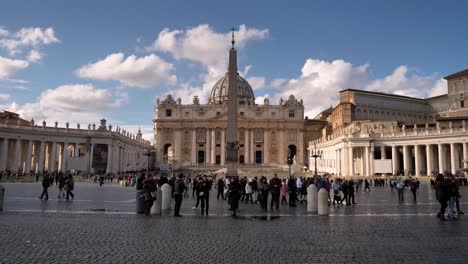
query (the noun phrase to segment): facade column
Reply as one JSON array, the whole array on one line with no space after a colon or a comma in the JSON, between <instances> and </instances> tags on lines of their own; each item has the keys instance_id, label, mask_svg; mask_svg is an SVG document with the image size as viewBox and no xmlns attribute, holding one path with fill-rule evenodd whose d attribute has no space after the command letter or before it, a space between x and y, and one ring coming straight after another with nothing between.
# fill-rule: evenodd
<instances>
[{"instance_id":1,"label":"facade column","mask_svg":"<svg viewBox=\"0 0 468 264\"><path fill-rule=\"evenodd\" d=\"M366 176L370 176L370 148L371 147L367 146L365 148L365 154L364 152L365 158L365 162L366 166L365 167L365 171L364 175Z\"/></svg>"},{"instance_id":2,"label":"facade column","mask_svg":"<svg viewBox=\"0 0 468 264\"><path fill-rule=\"evenodd\" d=\"M370 153L369 162L369 176L374 176L374 157L375 159L374 153L375 155L374 151L374 147L372 146L370 146L369 149Z\"/></svg>"},{"instance_id":3,"label":"facade column","mask_svg":"<svg viewBox=\"0 0 468 264\"><path fill-rule=\"evenodd\" d=\"M215 164L216 162L216 129L212 129L211 132L211 164Z\"/></svg>"},{"instance_id":4,"label":"facade column","mask_svg":"<svg viewBox=\"0 0 468 264\"><path fill-rule=\"evenodd\" d=\"M250 159L249 155L250 149L249 134L249 129L246 129L244 133L244 163L248 164L249 162L250 164Z\"/></svg>"},{"instance_id":5,"label":"facade column","mask_svg":"<svg viewBox=\"0 0 468 264\"><path fill-rule=\"evenodd\" d=\"M386 159L386 157L385 146L381 146L380 150L381 152L381 159Z\"/></svg>"},{"instance_id":6,"label":"facade column","mask_svg":"<svg viewBox=\"0 0 468 264\"><path fill-rule=\"evenodd\" d=\"M175 144L175 155L176 163L182 164L182 154L181 156L182 146L181 131L180 129L176 129L175 132L175 136L174 140ZM134 162L135 168L136 166L136 159L137 159L135 150L134 152L133 150Z\"/></svg>"},{"instance_id":7,"label":"facade column","mask_svg":"<svg viewBox=\"0 0 468 264\"><path fill-rule=\"evenodd\" d=\"M8 138L3 138L1 149L1 156L0 167L0 171L2 171L2 172L6 170L7 166L6 167L7 162L8 150Z\"/></svg>"},{"instance_id":8,"label":"facade column","mask_svg":"<svg viewBox=\"0 0 468 264\"><path fill-rule=\"evenodd\" d=\"M208 128L207 128L205 132L206 134L206 141L205 139L206 145L205 143L206 147L205 155L206 159L205 162L206 164L210 164L212 162L210 161L211 155L211 149L210 144L211 146L210 136L210 132Z\"/></svg>"},{"instance_id":9,"label":"facade column","mask_svg":"<svg viewBox=\"0 0 468 264\"><path fill-rule=\"evenodd\" d=\"M38 171L41 176L44 170L44 166L45 164L44 160L45 152L44 154L45 147L45 143L44 141L40 141L39 150L38 156L39 154L38 162Z\"/></svg>"},{"instance_id":10,"label":"facade column","mask_svg":"<svg viewBox=\"0 0 468 264\"><path fill-rule=\"evenodd\" d=\"M432 152L431 150L431 146L432 145L428 144L426 146L426 167L427 171L426 175L429 176L432 174L433 166L432 162L433 162Z\"/></svg>"},{"instance_id":11,"label":"facade column","mask_svg":"<svg viewBox=\"0 0 468 264\"><path fill-rule=\"evenodd\" d=\"M225 165L226 147L226 135L225 130L223 127L221 130L221 145L220 143L221 149L221 165L223 166Z\"/></svg>"},{"instance_id":12,"label":"facade column","mask_svg":"<svg viewBox=\"0 0 468 264\"><path fill-rule=\"evenodd\" d=\"M268 164L269 162L269 141L268 130L266 129L264 129L264 133L263 146L264 146L263 151L264 152L263 159L263 164Z\"/></svg>"},{"instance_id":13,"label":"facade column","mask_svg":"<svg viewBox=\"0 0 468 264\"><path fill-rule=\"evenodd\" d=\"M353 152L353 148L351 145L348 149L348 160L349 164L348 173L349 176L354 176L354 163Z\"/></svg>"},{"instance_id":14,"label":"facade column","mask_svg":"<svg viewBox=\"0 0 468 264\"><path fill-rule=\"evenodd\" d=\"M397 150L398 152L397 146L392 146L392 165L393 175L396 176L398 172L398 155Z\"/></svg>"},{"instance_id":15,"label":"facade column","mask_svg":"<svg viewBox=\"0 0 468 264\"><path fill-rule=\"evenodd\" d=\"M50 159L49 164L49 172L51 173L55 171L56 167L56 162L57 146L56 142L52 142L51 147Z\"/></svg>"},{"instance_id":16,"label":"facade column","mask_svg":"<svg viewBox=\"0 0 468 264\"><path fill-rule=\"evenodd\" d=\"M28 173L31 171L32 153L32 140L28 140L27 145L25 156L25 166L24 170L27 174Z\"/></svg>"},{"instance_id":17,"label":"facade column","mask_svg":"<svg viewBox=\"0 0 468 264\"><path fill-rule=\"evenodd\" d=\"M161 164L163 161L164 150L163 149L163 129L158 127L157 129L156 127L156 143L155 141L156 147L156 162L157 164ZM122 171L123 165L122 167L124 154L122 148L120 151L121 153L120 157L121 163L120 171L121 169Z\"/></svg>"},{"instance_id":18,"label":"facade column","mask_svg":"<svg viewBox=\"0 0 468 264\"><path fill-rule=\"evenodd\" d=\"M410 159L409 147L408 145L404 145L403 148L403 164L404 176L408 176L409 174L409 168L410 164L409 157Z\"/></svg>"},{"instance_id":19,"label":"facade column","mask_svg":"<svg viewBox=\"0 0 468 264\"><path fill-rule=\"evenodd\" d=\"M112 156L113 151L112 144L108 144L108 148L107 159L106 173L110 173L112 172L112 168L113 154ZM93 152L94 151L90 151L91 155ZM91 166L90 164L90 168L91 170ZM91 162L91 159L90 160Z\"/></svg>"},{"instance_id":20,"label":"facade column","mask_svg":"<svg viewBox=\"0 0 468 264\"><path fill-rule=\"evenodd\" d=\"M74 154L75 157L79 157L79 143L75 143Z\"/></svg>"},{"instance_id":21,"label":"facade column","mask_svg":"<svg viewBox=\"0 0 468 264\"><path fill-rule=\"evenodd\" d=\"M422 176L420 175L421 167L421 162L420 147L419 145L415 145L414 147L415 157L415 176Z\"/></svg>"},{"instance_id":22,"label":"facade column","mask_svg":"<svg viewBox=\"0 0 468 264\"><path fill-rule=\"evenodd\" d=\"M255 132L253 128L250 132L250 154L249 152L250 162L251 164L255 164Z\"/></svg>"},{"instance_id":23,"label":"facade column","mask_svg":"<svg viewBox=\"0 0 468 264\"><path fill-rule=\"evenodd\" d=\"M451 172L454 176L455 175L458 169L459 162L459 157L457 147L456 149L457 145L455 143L451 143L450 146L451 165Z\"/></svg>"},{"instance_id":24,"label":"facade column","mask_svg":"<svg viewBox=\"0 0 468 264\"><path fill-rule=\"evenodd\" d=\"M66 172L67 170L67 166L68 150L68 142L64 142L63 144L62 153L62 163L61 170L62 172Z\"/></svg>"},{"instance_id":25,"label":"facade column","mask_svg":"<svg viewBox=\"0 0 468 264\"><path fill-rule=\"evenodd\" d=\"M443 150L443 146L442 144L438 144L438 154L439 172L441 174L443 174L445 169L445 154Z\"/></svg>"},{"instance_id":26,"label":"facade column","mask_svg":"<svg viewBox=\"0 0 468 264\"><path fill-rule=\"evenodd\" d=\"M197 163L197 159L196 142L196 129L195 127L192 131L192 136L191 153L191 162L192 164L196 164Z\"/></svg>"},{"instance_id":27,"label":"facade column","mask_svg":"<svg viewBox=\"0 0 468 264\"><path fill-rule=\"evenodd\" d=\"M464 163L463 167L465 168L468 168L468 143L463 143L463 165Z\"/></svg>"}]
</instances>

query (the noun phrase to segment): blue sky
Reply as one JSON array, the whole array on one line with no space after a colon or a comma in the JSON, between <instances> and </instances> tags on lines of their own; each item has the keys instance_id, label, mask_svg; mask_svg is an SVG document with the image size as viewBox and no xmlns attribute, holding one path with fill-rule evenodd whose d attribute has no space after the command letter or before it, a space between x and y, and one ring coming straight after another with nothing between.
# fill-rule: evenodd
<instances>
[{"instance_id":1,"label":"blue sky","mask_svg":"<svg viewBox=\"0 0 468 264\"><path fill-rule=\"evenodd\" d=\"M193 95L198 95L204 102L214 82L224 74L229 48L229 27L238 27L239 72L251 83L259 104L266 96L274 103L292 93L305 101L306 115L313 116L324 108L337 103L339 90L350 88L426 97L446 92L443 76L467 68L468 46L468 3L463 1L279 1L168 1L16 1L2 1L0 11L0 107L6 110L16 111L29 119L77 123L97 123L100 117L106 117L112 124L134 129L141 125L146 137L150 139L155 99L169 93L182 98L183 103L190 103Z\"/></svg>"}]
</instances>

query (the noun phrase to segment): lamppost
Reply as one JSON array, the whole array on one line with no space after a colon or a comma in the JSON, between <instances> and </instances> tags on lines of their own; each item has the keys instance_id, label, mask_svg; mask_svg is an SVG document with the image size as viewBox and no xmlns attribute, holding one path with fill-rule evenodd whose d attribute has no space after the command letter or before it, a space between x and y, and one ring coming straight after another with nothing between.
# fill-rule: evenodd
<instances>
[{"instance_id":1,"label":"lamppost","mask_svg":"<svg viewBox=\"0 0 468 264\"><path fill-rule=\"evenodd\" d=\"M173 170L174 172L174 164L175 162L176 164L177 160L176 158L170 158L169 161L171 165L171 177L174 177Z\"/></svg>"},{"instance_id":2,"label":"lamppost","mask_svg":"<svg viewBox=\"0 0 468 264\"><path fill-rule=\"evenodd\" d=\"M287 158L287 162L289 170L289 178L291 178L291 167L294 163L294 155L293 151L289 148L288 149Z\"/></svg>"},{"instance_id":3,"label":"lamppost","mask_svg":"<svg viewBox=\"0 0 468 264\"><path fill-rule=\"evenodd\" d=\"M314 144L314 149L310 152L310 156L314 158L315 168L314 176L317 176L317 158L321 158L323 154L323 151L321 150L317 150L316 148L316 144Z\"/></svg>"},{"instance_id":4,"label":"lamppost","mask_svg":"<svg viewBox=\"0 0 468 264\"><path fill-rule=\"evenodd\" d=\"M155 150L153 149L148 149L143 155L147 156L147 174L149 173L150 159L151 155L152 157L153 155L155 152Z\"/></svg>"}]
</instances>

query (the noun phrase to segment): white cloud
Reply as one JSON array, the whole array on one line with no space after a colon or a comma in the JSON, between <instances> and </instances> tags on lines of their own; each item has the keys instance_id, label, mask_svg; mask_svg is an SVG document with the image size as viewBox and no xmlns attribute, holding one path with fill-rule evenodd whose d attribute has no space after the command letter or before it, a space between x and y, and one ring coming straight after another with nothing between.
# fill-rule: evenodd
<instances>
[{"instance_id":1,"label":"white cloud","mask_svg":"<svg viewBox=\"0 0 468 264\"><path fill-rule=\"evenodd\" d=\"M204 83L200 86L192 86L188 84L183 85L175 91L176 96L184 98L195 95L199 95L201 102L205 102L214 83L226 72L228 60L228 52L231 45L231 33L227 32L223 33L217 32L207 24L202 24L195 27L184 30L175 29L171 30L167 28L161 31L151 46L146 48L147 51L158 51L170 53L176 60L190 60L201 64L206 71L200 79ZM248 28L244 25L240 25L235 34L236 48L243 48L250 40L259 40L268 37L269 29L264 29ZM251 66L247 66L244 70L246 75Z\"/></svg>"},{"instance_id":2,"label":"white cloud","mask_svg":"<svg viewBox=\"0 0 468 264\"><path fill-rule=\"evenodd\" d=\"M310 117L314 116L325 109L333 105L339 104L339 91L349 88L388 93L397 94L422 98L434 95L437 93L446 93L446 87L443 81L439 80L434 76L423 76L415 74L409 70L407 66L399 66L389 75L380 79L371 79L368 72L369 65L367 64L356 66L343 60L327 61L311 59L307 59L301 70L301 75L297 78L289 80L283 90L273 95L273 100L276 102L281 97L285 99L291 94L304 101L306 115Z\"/></svg>"},{"instance_id":3,"label":"white cloud","mask_svg":"<svg viewBox=\"0 0 468 264\"><path fill-rule=\"evenodd\" d=\"M32 27L28 28L22 28L14 33L9 33L7 30L3 29L0 32L0 47L3 48L9 52L9 54L13 56L21 53L23 48L37 48L43 45L47 45L59 42L59 39L55 35L54 29L50 27L45 29L38 27Z\"/></svg>"},{"instance_id":4,"label":"white cloud","mask_svg":"<svg viewBox=\"0 0 468 264\"><path fill-rule=\"evenodd\" d=\"M26 68L29 66L29 62L22 60L16 60L3 57L0 56L0 80L2 79L6 79L17 72Z\"/></svg>"},{"instance_id":5,"label":"white cloud","mask_svg":"<svg viewBox=\"0 0 468 264\"><path fill-rule=\"evenodd\" d=\"M247 80L251 86L254 91L262 89L265 87L265 78L263 77L252 76L252 77L247 78Z\"/></svg>"},{"instance_id":6,"label":"white cloud","mask_svg":"<svg viewBox=\"0 0 468 264\"><path fill-rule=\"evenodd\" d=\"M15 102L0 105L0 107L6 110L16 112L20 114L22 118L29 120L33 118L38 123L45 119L50 126L57 120L62 127L67 121L71 124L81 123L82 127L89 123L96 123L102 118L107 111L117 108L128 101L128 95L119 91L113 91L97 88L92 85L88 84L83 85L79 84L71 84L69 85L63 85L56 88L43 91L39 97L33 102L20 105Z\"/></svg>"},{"instance_id":7,"label":"white cloud","mask_svg":"<svg viewBox=\"0 0 468 264\"><path fill-rule=\"evenodd\" d=\"M43 55L39 51L35 50L31 50L28 55L27 58L28 61L34 63L38 62L42 59Z\"/></svg>"},{"instance_id":8,"label":"white cloud","mask_svg":"<svg viewBox=\"0 0 468 264\"><path fill-rule=\"evenodd\" d=\"M173 85L177 83L177 77L171 73L174 69L173 65L163 60L159 57L153 54L139 58L134 55L130 55L126 59L123 53L116 53L108 55L105 59L87 65L80 68L76 71L79 77L101 80L115 80L129 86L147 88L154 87L163 84Z\"/></svg>"},{"instance_id":9,"label":"white cloud","mask_svg":"<svg viewBox=\"0 0 468 264\"><path fill-rule=\"evenodd\" d=\"M11 98L11 95L9 94L0 93L0 100L7 100Z\"/></svg>"},{"instance_id":10,"label":"white cloud","mask_svg":"<svg viewBox=\"0 0 468 264\"><path fill-rule=\"evenodd\" d=\"M270 82L269 87L273 89L278 89L282 87L283 87L283 86L287 81L287 79L281 78L278 78L274 79Z\"/></svg>"}]
</instances>

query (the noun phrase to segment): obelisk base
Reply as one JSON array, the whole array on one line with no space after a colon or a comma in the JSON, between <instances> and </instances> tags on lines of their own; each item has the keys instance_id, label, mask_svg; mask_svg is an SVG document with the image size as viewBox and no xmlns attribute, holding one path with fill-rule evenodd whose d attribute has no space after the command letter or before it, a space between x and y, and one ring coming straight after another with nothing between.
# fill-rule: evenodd
<instances>
[{"instance_id":1,"label":"obelisk base","mask_svg":"<svg viewBox=\"0 0 468 264\"><path fill-rule=\"evenodd\" d=\"M236 163L227 163L226 166L226 176L230 177L233 176L238 176L238 164Z\"/></svg>"}]
</instances>

